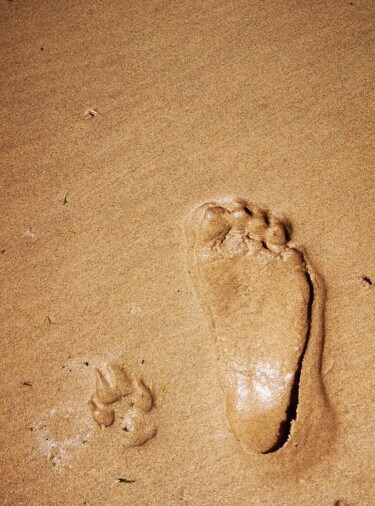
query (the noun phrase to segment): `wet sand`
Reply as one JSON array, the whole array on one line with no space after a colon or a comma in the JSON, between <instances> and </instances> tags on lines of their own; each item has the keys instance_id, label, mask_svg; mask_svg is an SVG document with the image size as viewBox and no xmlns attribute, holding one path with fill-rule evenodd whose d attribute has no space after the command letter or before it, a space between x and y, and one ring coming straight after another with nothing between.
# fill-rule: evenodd
<instances>
[{"instance_id":1,"label":"wet sand","mask_svg":"<svg viewBox=\"0 0 375 506\"><path fill-rule=\"evenodd\" d=\"M370 506L375 502L374 476L373 343L374 327L374 204L372 142L372 2L132 2L57 2L12 0L0 3L1 43L0 296L2 399L0 443L2 451L0 503L14 505L174 505L282 505L334 506L338 500L348 506ZM302 446L291 453L288 467L277 452L267 455L245 452L228 426L214 342L204 310L192 287L188 266L184 223L192 210L200 204L230 195L255 202L287 217L293 226L293 240L302 245L325 285L324 346L321 373L334 418L335 432L325 445L310 445L307 459ZM102 429L93 419L88 404L95 387L95 369L112 362L123 365L133 382L142 379L152 393L156 435L140 446L128 446L122 422L127 413L126 398L115 402L115 423ZM299 422L308 431L308 415Z\"/></svg>"}]
</instances>

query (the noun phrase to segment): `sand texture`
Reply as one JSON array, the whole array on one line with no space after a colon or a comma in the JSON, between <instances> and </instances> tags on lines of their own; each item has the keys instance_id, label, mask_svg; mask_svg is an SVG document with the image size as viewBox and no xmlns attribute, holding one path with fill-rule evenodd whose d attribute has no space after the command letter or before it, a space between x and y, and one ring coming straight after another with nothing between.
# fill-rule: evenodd
<instances>
[{"instance_id":1,"label":"sand texture","mask_svg":"<svg viewBox=\"0 0 375 506\"><path fill-rule=\"evenodd\" d=\"M375 273L373 33L374 5L373 1L154 1L0 1L0 192L0 326L1 358L0 505L189 506L373 506L375 502L375 420L374 397Z\"/></svg>"}]
</instances>

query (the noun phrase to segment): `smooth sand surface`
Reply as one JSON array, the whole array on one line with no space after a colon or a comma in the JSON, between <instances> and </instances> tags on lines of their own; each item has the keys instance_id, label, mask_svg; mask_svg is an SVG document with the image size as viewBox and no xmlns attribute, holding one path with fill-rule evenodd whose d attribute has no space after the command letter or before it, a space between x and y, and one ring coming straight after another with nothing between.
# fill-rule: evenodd
<instances>
[{"instance_id":1,"label":"smooth sand surface","mask_svg":"<svg viewBox=\"0 0 375 506\"><path fill-rule=\"evenodd\" d=\"M165 2L1 0L0 9L1 79L0 124L1 159L0 239L1 405L1 505L206 505L369 506L375 504L374 321L375 274L374 257L373 70L373 1ZM332 410L336 433L321 432L306 454L302 443L292 450L287 466L278 451L266 455L244 451L228 427L214 344L205 313L190 281L184 228L187 217L199 204L230 195L255 202L287 217L293 225L293 240L304 247L311 262L325 283L324 348L321 373ZM93 420L89 402L95 390L95 368L103 371L111 362L123 367L133 384L146 385L153 397L151 414L156 433L140 446L127 446L124 422L137 407L119 399L114 405L114 423L102 428ZM305 397L306 410L299 423L312 436ZM138 428L144 423L135 416L132 420Z\"/></svg>"}]
</instances>

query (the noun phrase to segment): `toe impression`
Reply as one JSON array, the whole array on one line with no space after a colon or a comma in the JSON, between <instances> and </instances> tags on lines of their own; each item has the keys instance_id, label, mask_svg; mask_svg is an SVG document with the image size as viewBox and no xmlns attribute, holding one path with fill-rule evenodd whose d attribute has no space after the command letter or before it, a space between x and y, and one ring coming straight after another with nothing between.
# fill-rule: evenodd
<instances>
[{"instance_id":1,"label":"toe impression","mask_svg":"<svg viewBox=\"0 0 375 506\"><path fill-rule=\"evenodd\" d=\"M216 238L224 235L228 232L230 228L229 217L229 212L223 208L218 206L210 207L206 209L201 220L201 223L199 235L200 240L202 243L211 241Z\"/></svg>"},{"instance_id":2,"label":"toe impression","mask_svg":"<svg viewBox=\"0 0 375 506\"><path fill-rule=\"evenodd\" d=\"M93 419L98 425L102 426L107 427L111 426L114 422L115 418L114 410L104 405L92 398L88 403L89 408L92 414Z\"/></svg>"},{"instance_id":3,"label":"toe impression","mask_svg":"<svg viewBox=\"0 0 375 506\"><path fill-rule=\"evenodd\" d=\"M95 369L96 379L96 397L104 404L111 404L119 400L123 396L129 395L132 391L132 384L123 367L115 363L110 364L105 366L103 370Z\"/></svg>"},{"instance_id":4,"label":"toe impression","mask_svg":"<svg viewBox=\"0 0 375 506\"><path fill-rule=\"evenodd\" d=\"M265 241L269 249L275 252L281 251L286 245L288 241L287 235L287 231L283 223L279 221L275 221L267 230L265 236Z\"/></svg>"}]
</instances>

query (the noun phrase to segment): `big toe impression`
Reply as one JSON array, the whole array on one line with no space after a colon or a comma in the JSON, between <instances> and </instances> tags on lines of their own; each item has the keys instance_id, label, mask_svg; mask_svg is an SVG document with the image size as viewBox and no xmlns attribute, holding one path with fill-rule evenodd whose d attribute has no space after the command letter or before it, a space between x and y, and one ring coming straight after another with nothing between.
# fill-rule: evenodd
<instances>
[{"instance_id":1,"label":"big toe impression","mask_svg":"<svg viewBox=\"0 0 375 506\"><path fill-rule=\"evenodd\" d=\"M207 207L203 210L199 224L199 238L201 243L209 242L226 234L230 228L229 219L229 212L225 209L219 206L210 206L212 207Z\"/></svg>"}]
</instances>

